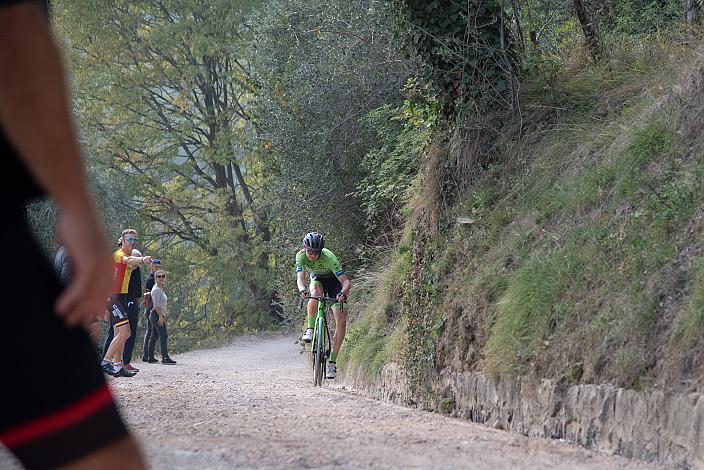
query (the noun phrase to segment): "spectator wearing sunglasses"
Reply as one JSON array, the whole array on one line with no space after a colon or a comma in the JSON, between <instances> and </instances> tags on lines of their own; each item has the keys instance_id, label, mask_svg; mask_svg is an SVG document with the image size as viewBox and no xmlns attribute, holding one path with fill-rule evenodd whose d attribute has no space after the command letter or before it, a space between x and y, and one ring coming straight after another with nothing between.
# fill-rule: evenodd
<instances>
[{"instance_id":1,"label":"spectator wearing sunglasses","mask_svg":"<svg viewBox=\"0 0 704 470\"><path fill-rule=\"evenodd\" d=\"M138 241L136 229L125 229L121 235L122 247L113 253L114 283L112 292L108 304L108 309L110 317L110 324L114 331L114 336L105 353L101 365L105 373L118 377L132 377L137 373L123 367L123 354L126 342L131 335L131 331L127 307L130 300L129 289L130 280L134 270L142 263L151 264L152 260L150 256L134 256L132 253Z\"/></svg>"},{"instance_id":2,"label":"spectator wearing sunglasses","mask_svg":"<svg viewBox=\"0 0 704 470\"><path fill-rule=\"evenodd\" d=\"M149 343L147 346L147 353L148 362L156 362L154 355L154 350L157 337L159 340L163 364L176 364L176 361L170 358L168 354L168 347L167 343L168 337L166 322L167 310L167 297L164 291L164 285L166 278L166 272L160 269L154 273L155 285L151 291L151 296L154 307L150 313L150 324L152 329Z\"/></svg>"},{"instance_id":3,"label":"spectator wearing sunglasses","mask_svg":"<svg viewBox=\"0 0 704 470\"><path fill-rule=\"evenodd\" d=\"M124 346L122 366L126 371L135 373L139 372L139 369L131 365L131 361L137 333L139 314L139 300L142 296L142 285L141 268L138 266L133 269L129 279L126 306L128 319L131 333ZM103 356L105 356L114 337L114 332L113 328L109 328L103 346ZM136 249L132 249L132 257L142 257L142 254ZM122 247L122 237L118 241L118 246Z\"/></svg>"},{"instance_id":4,"label":"spectator wearing sunglasses","mask_svg":"<svg viewBox=\"0 0 704 470\"><path fill-rule=\"evenodd\" d=\"M163 265L159 259L154 259L150 267L150 272L146 279L144 296L145 330L142 361L151 363L158 362L154 357L149 358L147 354L148 352L148 345L151 339L152 329L150 322L150 314L153 308L153 303L151 297L151 291L155 284L155 280L154 275L156 271L162 269Z\"/></svg>"}]
</instances>

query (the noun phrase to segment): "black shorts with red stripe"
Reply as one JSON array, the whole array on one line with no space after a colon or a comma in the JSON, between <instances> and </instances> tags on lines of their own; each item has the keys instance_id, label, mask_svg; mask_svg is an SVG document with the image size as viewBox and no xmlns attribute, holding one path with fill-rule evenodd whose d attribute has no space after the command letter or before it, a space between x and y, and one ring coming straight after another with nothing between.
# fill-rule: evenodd
<instances>
[{"instance_id":1,"label":"black shorts with red stripe","mask_svg":"<svg viewBox=\"0 0 704 470\"><path fill-rule=\"evenodd\" d=\"M31 236L20 209L10 214L3 210L5 227L0 233L0 246L4 246L6 261L0 272L0 293L3 299L2 322L0 329L0 358L14 365L12 371L5 376L0 387L0 441L28 468L56 468L88 455L127 436L127 431L119 415L103 375L98 366L98 358L84 328L67 328L54 311L54 304L61 290L61 286L50 265Z\"/></svg>"}]
</instances>

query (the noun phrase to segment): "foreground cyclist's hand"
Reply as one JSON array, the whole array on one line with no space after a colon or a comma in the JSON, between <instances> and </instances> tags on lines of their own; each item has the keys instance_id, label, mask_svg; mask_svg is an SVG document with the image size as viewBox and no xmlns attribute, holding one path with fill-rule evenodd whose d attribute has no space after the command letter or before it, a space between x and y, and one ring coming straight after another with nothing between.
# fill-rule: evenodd
<instances>
[{"instance_id":1,"label":"foreground cyclist's hand","mask_svg":"<svg viewBox=\"0 0 704 470\"><path fill-rule=\"evenodd\" d=\"M309 292L307 290L303 290L301 291L300 292L300 298L301 300L305 300L306 297L309 296Z\"/></svg>"},{"instance_id":2,"label":"foreground cyclist's hand","mask_svg":"<svg viewBox=\"0 0 704 470\"><path fill-rule=\"evenodd\" d=\"M340 302L345 302L347 301L347 297L345 294L341 293L340 293L338 295L337 293L336 299Z\"/></svg>"}]
</instances>

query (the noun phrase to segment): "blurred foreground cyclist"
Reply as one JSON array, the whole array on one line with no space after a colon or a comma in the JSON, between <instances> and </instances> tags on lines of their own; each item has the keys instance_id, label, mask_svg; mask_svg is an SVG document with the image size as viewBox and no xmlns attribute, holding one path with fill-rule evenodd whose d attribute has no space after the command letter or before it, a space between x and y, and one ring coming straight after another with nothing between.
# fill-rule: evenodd
<instances>
[{"instance_id":1,"label":"blurred foreground cyclist","mask_svg":"<svg viewBox=\"0 0 704 470\"><path fill-rule=\"evenodd\" d=\"M138 449L118 415L111 393L97 364L98 359L87 334L80 326L104 308L111 281L108 247L102 227L88 194L83 168L69 110L61 61L49 28L45 4L36 1L0 0L0 154L5 182L0 188L1 209L4 225L0 233L0 242L5 248L4 263L13 268L0 271L0 289L4 303L3 325L0 329L0 354L13 362L27 364L13 369L0 388L0 441L29 469L56 468L142 469L144 464ZM58 233L72 261L72 280L65 290L30 233L23 208L29 200L47 193L54 199L58 207ZM64 366L65 358L71 358L71 367Z\"/></svg>"}]
</instances>

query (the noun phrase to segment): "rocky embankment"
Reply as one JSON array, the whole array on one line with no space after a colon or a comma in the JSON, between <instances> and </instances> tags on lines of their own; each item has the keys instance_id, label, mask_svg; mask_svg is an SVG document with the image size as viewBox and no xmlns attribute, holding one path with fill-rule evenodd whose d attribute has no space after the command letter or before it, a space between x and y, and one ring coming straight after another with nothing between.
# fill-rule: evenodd
<instances>
[{"instance_id":1,"label":"rocky embankment","mask_svg":"<svg viewBox=\"0 0 704 470\"><path fill-rule=\"evenodd\" d=\"M420 400L413 396L407 379L401 367L395 364L386 364L376 380L370 380L358 371L348 373L344 379L350 386L372 397L393 403L418 406L528 436L561 439L595 450L663 464L677 468L704 468L704 396L700 393L675 394L659 391L642 392L605 385L571 385L563 381L538 380L528 377L506 378L494 378L478 373L449 374L440 376L433 387L435 399Z\"/></svg>"}]
</instances>

